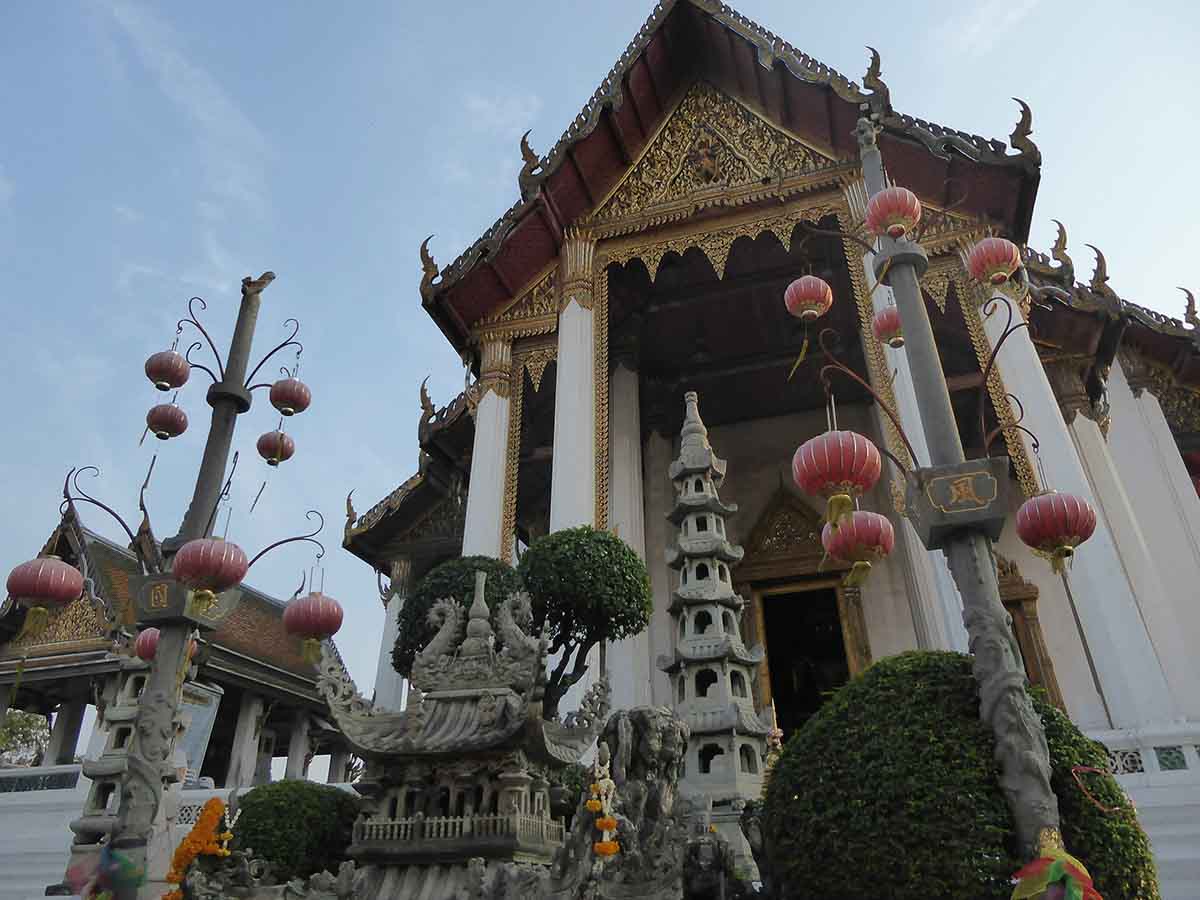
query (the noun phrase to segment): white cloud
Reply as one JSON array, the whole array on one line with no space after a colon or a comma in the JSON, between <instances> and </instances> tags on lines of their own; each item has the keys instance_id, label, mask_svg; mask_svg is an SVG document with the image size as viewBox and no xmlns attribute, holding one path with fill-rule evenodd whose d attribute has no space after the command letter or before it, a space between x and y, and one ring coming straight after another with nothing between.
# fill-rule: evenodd
<instances>
[{"instance_id":1,"label":"white cloud","mask_svg":"<svg viewBox=\"0 0 1200 900\"><path fill-rule=\"evenodd\" d=\"M987 53L1039 5L1040 0L982 0L972 6L963 7L959 13L945 20L935 34L935 44L963 55L973 55Z\"/></svg>"},{"instance_id":2,"label":"white cloud","mask_svg":"<svg viewBox=\"0 0 1200 900\"><path fill-rule=\"evenodd\" d=\"M133 208L123 204L118 204L114 206L114 213L118 219L128 224L133 224L139 222L144 218L141 212Z\"/></svg>"},{"instance_id":3,"label":"white cloud","mask_svg":"<svg viewBox=\"0 0 1200 900\"><path fill-rule=\"evenodd\" d=\"M468 91L463 99L464 124L475 131L515 141L530 128L542 108L542 101L537 95L526 92L498 89L486 94L475 91Z\"/></svg>"},{"instance_id":4,"label":"white cloud","mask_svg":"<svg viewBox=\"0 0 1200 900\"><path fill-rule=\"evenodd\" d=\"M125 262L121 267L117 276L117 289L123 293L128 293L137 281L147 278L151 278L161 276L161 270L154 266L133 262Z\"/></svg>"}]
</instances>

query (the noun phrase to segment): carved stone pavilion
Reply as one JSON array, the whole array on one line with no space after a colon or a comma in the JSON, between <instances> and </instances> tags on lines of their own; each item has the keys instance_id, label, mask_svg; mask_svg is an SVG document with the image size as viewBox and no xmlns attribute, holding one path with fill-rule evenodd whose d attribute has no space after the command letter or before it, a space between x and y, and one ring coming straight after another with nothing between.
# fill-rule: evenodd
<instances>
[{"instance_id":1,"label":"carved stone pavilion","mask_svg":"<svg viewBox=\"0 0 1200 900\"><path fill-rule=\"evenodd\" d=\"M412 673L413 692L403 713L377 708L359 695L337 656L325 651L320 687L333 717L368 768L354 787L366 798L366 811L356 824L350 853L362 868L357 896L369 900L406 896L450 900L481 875L478 859L490 870L508 862L548 865L564 838L564 822L551 817L548 775L556 768L578 762L602 729L609 710L607 682L599 680L584 697L580 710L561 722L542 719L542 702L549 638L527 634L532 618L527 596L511 594L499 607L494 631L484 596L484 573L479 572L469 610L452 597L436 602L430 617L440 625L435 636L415 657Z\"/></svg>"},{"instance_id":2,"label":"carved stone pavilion","mask_svg":"<svg viewBox=\"0 0 1200 900\"><path fill-rule=\"evenodd\" d=\"M1062 289L1064 297L1016 310L1030 325L1007 341L985 383L983 368L1004 325L1004 312L983 316L987 295L965 272L963 253L987 233L1027 241L1042 171L1029 111L1023 108L1007 142L972 135L902 113L900 103L919 109L920 97L892 100L877 57L856 83L715 0L663 0L561 138L540 155L525 143L516 203L452 263L438 267L428 244L422 247L421 304L469 367L469 389L442 408L422 393L421 470L362 516L350 511L344 545L380 572L402 574L388 610L377 694L401 699L387 656L405 586L439 560L461 553L512 559L520 546L549 531L585 523L614 531L648 562L655 597L648 631L608 649L615 707L674 704L671 676L655 662L675 652L674 579L664 555L674 536L669 462L677 455L685 391L700 393L711 440L737 474L722 495L740 511L727 521L727 539L746 548L731 587L748 602L738 626L743 644L765 649L751 692L755 710L790 733L820 706L822 695L880 657L914 648L966 649L960 601L940 553L928 553L896 513L897 549L859 588L842 588L839 573L820 570L819 510L792 488L787 465L796 446L826 428L816 348L788 381L805 334L781 303L786 284L803 273L829 281L836 300L820 324L841 334L843 359L895 407L921 464L929 460L905 352L878 343L870 328L874 312L893 302L858 244L828 232L853 231L864 216L866 195L853 127L864 112L875 120L887 175L919 196L929 267L921 282L967 456L983 455L984 435L1019 414L1007 395L1020 397L1026 426L1040 439L1045 484L1089 499L1101 524L1062 579L1017 539L1012 515L993 549L1029 680L1047 689L1082 729L1106 744L1155 844L1165 890L1196 887L1200 826L1180 832L1172 822L1200 822L1200 617L1200 501L1191 475L1200 473L1200 321L1193 304L1176 320L1121 297L1110 285L1105 258L1078 278L1063 228L1050 252L1024 251L1031 280ZM839 420L911 464L895 429L857 384L836 384ZM1044 486L1027 435L1009 428L994 441L1008 453L1013 506ZM862 505L891 515L902 502L902 481L891 467ZM1039 222L1070 211L1038 209Z\"/></svg>"}]
</instances>

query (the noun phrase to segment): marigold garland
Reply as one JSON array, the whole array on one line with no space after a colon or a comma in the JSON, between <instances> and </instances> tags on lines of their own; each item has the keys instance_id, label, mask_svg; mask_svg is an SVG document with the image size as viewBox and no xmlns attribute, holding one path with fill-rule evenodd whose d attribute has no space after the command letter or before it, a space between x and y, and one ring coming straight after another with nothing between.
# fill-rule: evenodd
<instances>
[{"instance_id":1,"label":"marigold garland","mask_svg":"<svg viewBox=\"0 0 1200 900\"><path fill-rule=\"evenodd\" d=\"M617 820L611 816L600 816L595 821L595 826L598 830L611 832L617 830L618 826Z\"/></svg>"},{"instance_id":2,"label":"marigold garland","mask_svg":"<svg viewBox=\"0 0 1200 900\"><path fill-rule=\"evenodd\" d=\"M601 801L595 797L586 801L586 807L589 812L597 813L601 811L602 807Z\"/></svg>"},{"instance_id":3,"label":"marigold garland","mask_svg":"<svg viewBox=\"0 0 1200 900\"><path fill-rule=\"evenodd\" d=\"M593 843L593 849L596 855L606 857L615 855L619 850L619 846L618 842L609 840L610 841L601 841Z\"/></svg>"},{"instance_id":4,"label":"marigold garland","mask_svg":"<svg viewBox=\"0 0 1200 900\"><path fill-rule=\"evenodd\" d=\"M201 855L222 857L231 855L225 845L233 836L231 832L220 832L219 828L225 811L225 803L218 798L211 798L204 805L193 827L174 852L171 867L166 878L166 882L177 885L183 882L188 867ZM163 895L162 900L184 900L182 890L175 889Z\"/></svg>"}]
</instances>

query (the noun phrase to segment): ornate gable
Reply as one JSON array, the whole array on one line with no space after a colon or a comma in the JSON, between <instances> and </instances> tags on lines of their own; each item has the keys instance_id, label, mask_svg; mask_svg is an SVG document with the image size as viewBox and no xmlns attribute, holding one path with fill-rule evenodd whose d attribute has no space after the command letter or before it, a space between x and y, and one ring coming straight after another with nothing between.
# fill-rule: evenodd
<instances>
[{"instance_id":1,"label":"ornate gable","mask_svg":"<svg viewBox=\"0 0 1200 900\"><path fill-rule=\"evenodd\" d=\"M738 581L748 581L785 575L791 576L816 572L825 556L820 537L822 526L821 515L781 486L755 524L745 545L744 562L735 570ZM829 560L823 568L834 570L843 569L842 565Z\"/></svg>"},{"instance_id":2,"label":"ornate gable","mask_svg":"<svg viewBox=\"0 0 1200 900\"><path fill-rule=\"evenodd\" d=\"M599 209L591 217L592 222L602 226L648 217L649 225L674 220L711 205L737 205L782 192L785 184L811 181L813 176L838 167L837 161L818 153L707 83L699 80L692 86L638 160Z\"/></svg>"}]
</instances>

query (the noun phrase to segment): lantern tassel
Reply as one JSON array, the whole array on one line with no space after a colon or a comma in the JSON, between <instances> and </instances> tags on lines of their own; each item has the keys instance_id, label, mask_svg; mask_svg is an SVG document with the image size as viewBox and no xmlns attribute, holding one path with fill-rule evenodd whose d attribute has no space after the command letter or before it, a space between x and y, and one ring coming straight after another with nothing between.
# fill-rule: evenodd
<instances>
[{"instance_id":1,"label":"lantern tassel","mask_svg":"<svg viewBox=\"0 0 1200 900\"><path fill-rule=\"evenodd\" d=\"M871 571L872 565L869 561L857 561L853 565L850 571L842 582L842 587L857 587L864 583Z\"/></svg>"},{"instance_id":2,"label":"lantern tassel","mask_svg":"<svg viewBox=\"0 0 1200 900\"><path fill-rule=\"evenodd\" d=\"M1051 555L1051 561L1052 569L1055 574L1064 574L1068 564L1074 555L1074 549L1067 544L1055 549Z\"/></svg>"},{"instance_id":3,"label":"lantern tassel","mask_svg":"<svg viewBox=\"0 0 1200 900\"><path fill-rule=\"evenodd\" d=\"M302 646L302 656L305 662L315 666L320 663L321 655L321 642L313 638L308 638L303 641Z\"/></svg>"},{"instance_id":4,"label":"lantern tassel","mask_svg":"<svg viewBox=\"0 0 1200 900\"><path fill-rule=\"evenodd\" d=\"M787 380L790 381L798 368L806 357L809 346L809 336L808 334L807 321L804 325L802 346L799 354L789 373Z\"/></svg>"},{"instance_id":5,"label":"lantern tassel","mask_svg":"<svg viewBox=\"0 0 1200 900\"><path fill-rule=\"evenodd\" d=\"M840 493L829 497L827 502L826 521L836 529L842 520L853 513L853 500L848 494Z\"/></svg>"}]
</instances>

